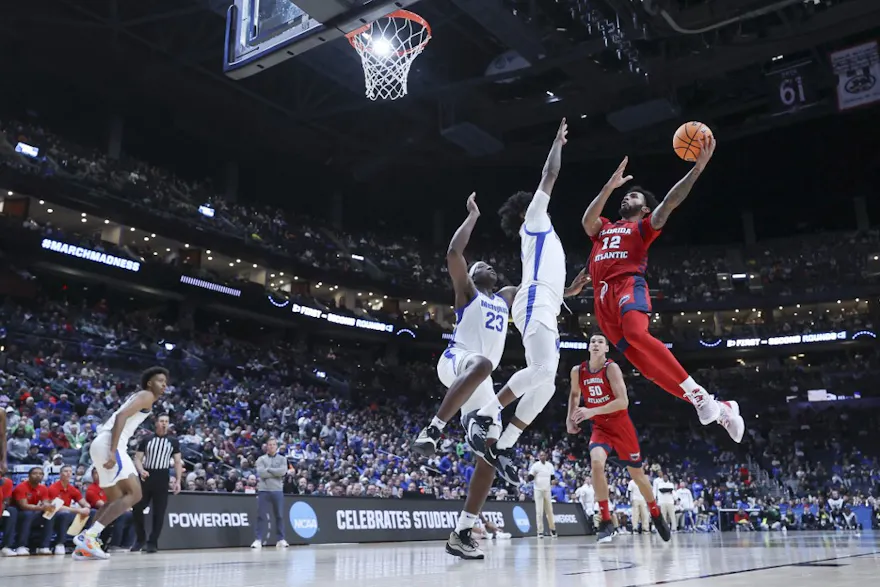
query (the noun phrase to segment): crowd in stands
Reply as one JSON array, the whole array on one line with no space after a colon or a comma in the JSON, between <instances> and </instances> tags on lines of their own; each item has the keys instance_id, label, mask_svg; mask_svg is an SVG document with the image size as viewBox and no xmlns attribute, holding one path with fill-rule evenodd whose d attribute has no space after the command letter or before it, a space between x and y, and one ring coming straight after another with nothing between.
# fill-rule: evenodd
<instances>
[{"instance_id":1,"label":"crowd in stands","mask_svg":"<svg viewBox=\"0 0 880 587\"><path fill-rule=\"evenodd\" d=\"M16 552L32 543L39 553L55 552L76 508L93 510L102 497L96 493L88 450L98 425L133 391L138 371L152 364L165 364L172 372L171 386L155 412L168 413L186 464L184 491L254 493L257 489L256 461L270 436L278 439L290 466L282 484L287 494L403 498L412 492L449 500L464 497L475 460L452 423L435 458L415 457L409 443L432 415L443 392L431 357L399 361L320 341L238 339L219 321L207 326L162 307L141 308L134 302L39 297L31 300L7 300L0 309L0 404L7 417L10 482L0 485L1 522L19 508L3 507L3 499L44 501L56 490L68 494L71 512L41 523L37 510L16 511L18 535L5 530L0 548ZM650 470L680 485L679 528L707 530L724 526L723 511L734 512L732 523L744 530L852 528L852 508L870 506L879 521L880 461L877 414L869 410L811 410L800 407L808 390L825 389L838 395L876 397L880 384L880 353L864 352L835 355L812 367L787 359L767 359L731 368L698 370L693 375L722 397L735 397L753 413L743 445L734 448L712 429L697 426L688 406L677 403L639 376L627 377L633 413ZM447 287L443 253L412 238L339 233L317 220L276 210L226 202L207 182L192 182L135 159L111 159L99 150L77 145L33 124L0 120L0 168L83 186L151 214L183 219L199 229L237 237L246 245L284 255L322 271L365 272L374 264L389 283ZM659 249L652 259L652 280L675 301L720 300L730 292L719 284L718 274L745 270L760 276L762 287L780 295L864 282L868 253L880 249L877 231L826 239L783 241L736 249ZM574 501L589 475L586 436L565 433L563 392L516 445L522 485L493 488L494 499L530 500L534 490L525 473L540 451L557 467L552 490L556 501ZM865 315L851 310L765 324L758 315L733 326L652 325L664 340L874 328ZM479 252L507 283L518 281L519 257L488 248ZM614 502L625 523L629 483L624 469L610 462L608 472ZM94 248L153 261L149 250L125 249L95 240L93 235L62 235ZM40 146L42 156L32 159L14 150L19 140ZM504 382L518 366L504 363L492 377ZM61 236L57 227L29 222L28 229ZM299 303L332 308L307 295L291 294ZM370 317L407 324L406 317L370 312ZM130 451L148 434L151 421L131 439ZM586 260L573 255L571 271L576 273ZM212 218L198 212L207 203L216 211ZM352 251L367 258L365 263L352 261ZM116 536L113 544L125 544L131 537ZM559 377L558 386L567 390L567 377ZM339 312L368 313L363 307Z\"/></svg>"},{"instance_id":2,"label":"crowd in stands","mask_svg":"<svg viewBox=\"0 0 880 587\"><path fill-rule=\"evenodd\" d=\"M109 307L105 299L91 305L41 299L27 307L8 301L0 310L5 335L0 376L0 408L7 412L9 462L16 483L26 483L33 467L41 471L40 487L56 483L68 464L71 485L86 497L92 478L88 449L96 428L132 390L140 368L159 361L172 368L172 383L156 411L168 412L186 464L183 489L200 492L256 492L256 461L269 437L277 437L290 466L283 487L289 494L402 498L410 491L450 500L464 497L475 460L452 424L437 456L427 459L411 455L408 445L433 412L443 391L429 360L387 365L330 345L261 345L231 338L217 323L208 332L196 333L172 326L158 312ZM698 371L694 375L723 397L737 397L744 406L760 403L760 414L749 418L749 433L742 447L732 447L710 428L697 427L687 406L673 401L640 377L629 377L631 408L651 470L684 484L693 494L693 515L682 515L682 528L710 529L722 524L718 511L743 508L756 529L776 507L786 516L789 502L815 506L786 528L840 526L846 509L860 504L874 507L880 479L876 432L879 418L872 412L789 412L784 399L821 385L840 393L880 385L880 360L876 353L849 355L811 368L777 360L735 368ZM525 479L528 466L542 450L556 466L553 494L557 501L574 501L589 472L587 437L567 435L563 423L565 409L562 392L517 445L522 481L520 488L495 486L494 499L531 500L532 484ZM621 517L626 516L628 479L622 468L609 465L609 480ZM502 364L495 381L504 381L517 366ZM148 433L149 424L132 438L130 450ZM164 338L176 339L174 353L158 341ZM749 393L761 393L761 402L750 402Z\"/></svg>"},{"instance_id":3,"label":"crowd in stands","mask_svg":"<svg viewBox=\"0 0 880 587\"><path fill-rule=\"evenodd\" d=\"M321 220L269 207L229 202L220 196L210 181L185 180L172 172L124 155L113 160L100 148L82 146L49 131L35 121L23 122L0 118L0 168L89 187L92 193L115 199L117 205L134 207L139 213L183 221L202 231L209 231L225 237L235 236L248 246L290 257L290 262L337 274L369 272L371 266L381 273L370 272L370 279L427 290L449 289L443 247L430 246L422 239L394 234L349 234L332 229ZM781 295L861 284L865 281L869 254L880 252L880 232L873 230L866 232L808 237L768 242L749 247L656 248L652 253L650 272L651 284L661 292L659 297L677 302L722 300L733 294L728 281L719 281L718 274L753 273L764 292ZM514 247L498 250L497 243L475 244L471 253L495 266L502 283L518 283L521 261ZM583 253L569 252L569 275L575 275L588 261ZM41 148L39 157L31 158L14 150L19 141ZM208 204L215 212L208 217L198 210ZM352 260L352 254L366 258L362 261ZM581 295L592 295L590 288Z\"/></svg>"}]
</instances>

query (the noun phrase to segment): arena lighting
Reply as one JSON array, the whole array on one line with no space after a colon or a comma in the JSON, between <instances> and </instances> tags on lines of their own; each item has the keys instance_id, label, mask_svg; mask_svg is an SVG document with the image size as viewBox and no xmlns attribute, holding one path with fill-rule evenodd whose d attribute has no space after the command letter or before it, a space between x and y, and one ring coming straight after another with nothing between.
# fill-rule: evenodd
<instances>
[{"instance_id":1,"label":"arena lighting","mask_svg":"<svg viewBox=\"0 0 880 587\"><path fill-rule=\"evenodd\" d=\"M271 304L275 306L275 307L282 308L286 307L290 302L289 300L280 301L276 301L273 296L269 293L268 298Z\"/></svg>"},{"instance_id":2,"label":"arena lighting","mask_svg":"<svg viewBox=\"0 0 880 587\"><path fill-rule=\"evenodd\" d=\"M373 53L380 57L386 57L390 56L393 50L392 43L387 39L380 37L380 38L372 42L372 49Z\"/></svg>"},{"instance_id":3,"label":"arena lighting","mask_svg":"<svg viewBox=\"0 0 880 587\"><path fill-rule=\"evenodd\" d=\"M747 277L747 274L743 273L736 273L731 275L732 278L737 280L744 279Z\"/></svg>"},{"instance_id":4,"label":"arena lighting","mask_svg":"<svg viewBox=\"0 0 880 587\"><path fill-rule=\"evenodd\" d=\"M360 255L354 254L352 254L351 257L352 259L360 261L364 261L364 257Z\"/></svg>"},{"instance_id":5,"label":"arena lighting","mask_svg":"<svg viewBox=\"0 0 880 587\"><path fill-rule=\"evenodd\" d=\"M139 262L114 256L106 253L50 239L43 239L41 245L43 249L61 254L66 255L132 272L139 272L141 265Z\"/></svg>"},{"instance_id":6,"label":"arena lighting","mask_svg":"<svg viewBox=\"0 0 880 587\"><path fill-rule=\"evenodd\" d=\"M180 283L212 291L234 297L240 297L242 293L241 290L229 287L224 285L211 282L183 275L180 279Z\"/></svg>"},{"instance_id":7,"label":"arena lighting","mask_svg":"<svg viewBox=\"0 0 880 587\"><path fill-rule=\"evenodd\" d=\"M864 330L856 332L852 335L852 339L854 340L864 336L865 337L876 339L877 335L871 331Z\"/></svg>"}]
</instances>

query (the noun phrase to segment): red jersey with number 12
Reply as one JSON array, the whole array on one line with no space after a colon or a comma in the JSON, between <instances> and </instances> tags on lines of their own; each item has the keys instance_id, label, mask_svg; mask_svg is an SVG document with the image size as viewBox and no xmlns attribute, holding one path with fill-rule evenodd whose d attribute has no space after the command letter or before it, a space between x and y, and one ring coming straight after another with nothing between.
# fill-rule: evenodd
<instances>
[{"instance_id":1,"label":"red jersey with number 12","mask_svg":"<svg viewBox=\"0 0 880 587\"><path fill-rule=\"evenodd\" d=\"M607 367L614 362L608 358L602 367L596 372L590 371L589 361L582 362L579 369L579 384L586 408L599 408L616 399L607 376ZM599 423L604 423L626 415L628 411L624 409L606 414L596 416L590 420Z\"/></svg>"},{"instance_id":2,"label":"red jersey with number 12","mask_svg":"<svg viewBox=\"0 0 880 587\"><path fill-rule=\"evenodd\" d=\"M662 231L652 228L649 215L637 222L631 222L624 220L613 222L604 217L600 217L602 227L596 236L591 237L593 244L589 262L589 270L594 288L600 288L603 281L608 282L621 276L644 275L647 268L649 247Z\"/></svg>"}]
</instances>

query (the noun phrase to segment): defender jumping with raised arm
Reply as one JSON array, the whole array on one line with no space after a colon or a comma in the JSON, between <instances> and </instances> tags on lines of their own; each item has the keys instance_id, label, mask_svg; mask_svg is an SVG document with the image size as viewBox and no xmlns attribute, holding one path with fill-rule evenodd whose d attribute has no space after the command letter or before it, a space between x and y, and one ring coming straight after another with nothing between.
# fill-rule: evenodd
<instances>
[{"instance_id":1,"label":"defender jumping with raised arm","mask_svg":"<svg viewBox=\"0 0 880 587\"><path fill-rule=\"evenodd\" d=\"M516 292L516 287L506 287L494 293L497 277L495 270L483 261L476 262L468 269L464 256L464 251L480 213L475 200L475 194L471 194L467 201L468 216L454 234L447 251L447 267L454 288L456 321L452 339L440 359L437 368L439 379L448 389L436 416L414 441L412 449L423 456L433 455L442 432L450 418L459 410L462 416L484 405L495 396L491 375L502 357L507 336L509 309ZM471 534L480 512L490 491L495 475L494 467L482 457L477 457L466 500L455 529L450 535L446 548L447 553L466 559L483 559L484 555ZM498 427L489 433L496 439L501 432Z\"/></svg>"},{"instance_id":2,"label":"defender jumping with raised arm","mask_svg":"<svg viewBox=\"0 0 880 587\"><path fill-rule=\"evenodd\" d=\"M554 230L548 211L551 193L560 170L562 149L567 141L567 124L563 118L544 167L540 183L535 193L520 192L511 196L499 211L502 228L508 235L521 240L522 281L512 306L514 324L522 335L527 367L515 373L499 393L477 412L468 415L466 431L469 443L478 451L483 451L505 480L514 485L519 483L518 473L513 465L511 449L523 431L545 407L555 391L555 380L559 359L559 340L557 320L564 297L578 294L586 283L585 273L581 271L569 288L565 288L566 269L564 248ZM489 434L490 427L501 425L501 410L520 397L515 416L496 442Z\"/></svg>"}]
</instances>

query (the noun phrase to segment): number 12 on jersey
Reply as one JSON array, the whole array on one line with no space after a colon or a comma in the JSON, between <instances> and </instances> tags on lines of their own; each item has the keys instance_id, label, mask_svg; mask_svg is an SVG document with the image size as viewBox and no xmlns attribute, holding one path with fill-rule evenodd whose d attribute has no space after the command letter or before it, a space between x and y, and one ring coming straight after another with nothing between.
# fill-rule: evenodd
<instances>
[{"instance_id":1,"label":"number 12 on jersey","mask_svg":"<svg viewBox=\"0 0 880 587\"><path fill-rule=\"evenodd\" d=\"M620 249L620 244L621 238L618 234L613 236L603 238L603 245L602 250L613 249Z\"/></svg>"}]
</instances>

